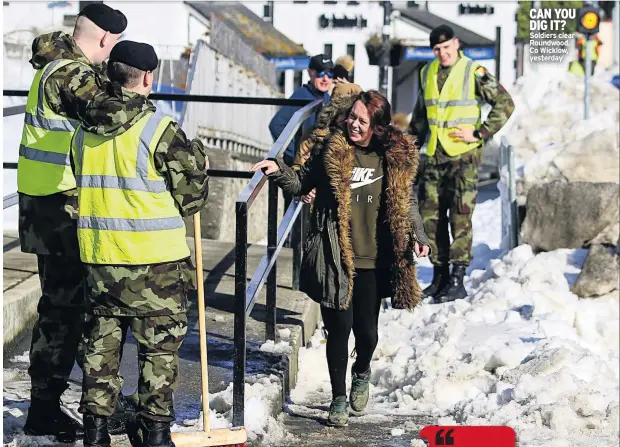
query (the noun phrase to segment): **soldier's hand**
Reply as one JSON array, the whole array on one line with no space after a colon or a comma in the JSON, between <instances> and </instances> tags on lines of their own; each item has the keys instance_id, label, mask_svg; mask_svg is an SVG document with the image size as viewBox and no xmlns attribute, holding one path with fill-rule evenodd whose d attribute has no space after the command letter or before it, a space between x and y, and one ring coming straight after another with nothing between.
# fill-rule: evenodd
<instances>
[{"instance_id":1,"label":"soldier's hand","mask_svg":"<svg viewBox=\"0 0 620 447\"><path fill-rule=\"evenodd\" d=\"M268 175L279 171L279 167L278 167L277 163L271 160L264 160L257 163L250 168L250 172L255 172L262 168L264 174Z\"/></svg>"},{"instance_id":2,"label":"soldier's hand","mask_svg":"<svg viewBox=\"0 0 620 447\"><path fill-rule=\"evenodd\" d=\"M428 256L429 252L429 247L425 245L423 245L417 242L415 242L414 246L414 250L417 257L419 258Z\"/></svg>"},{"instance_id":3,"label":"soldier's hand","mask_svg":"<svg viewBox=\"0 0 620 447\"><path fill-rule=\"evenodd\" d=\"M306 195L302 195L301 197L303 202L308 204L312 202L316 196L316 190L314 189L311 191Z\"/></svg>"},{"instance_id":4,"label":"soldier's hand","mask_svg":"<svg viewBox=\"0 0 620 447\"><path fill-rule=\"evenodd\" d=\"M472 128L465 128L462 126L458 126L458 130L449 133L449 137L453 138L456 142L465 142L472 143L480 140L473 135L474 129Z\"/></svg>"}]
</instances>

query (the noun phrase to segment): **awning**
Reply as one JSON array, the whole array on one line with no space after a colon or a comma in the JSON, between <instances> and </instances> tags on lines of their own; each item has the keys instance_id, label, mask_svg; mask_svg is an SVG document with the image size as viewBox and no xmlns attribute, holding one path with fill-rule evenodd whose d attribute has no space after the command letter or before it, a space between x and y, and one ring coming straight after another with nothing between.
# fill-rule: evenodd
<instances>
[{"instance_id":1,"label":"awning","mask_svg":"<svg viewBox=\"0 0 620 447\"><path fill-rule=\"evenodd\" d=\"M291 70L295 70L299 71L307 69L310 61L310 57L299 56L301 57L291 57L269 58L267 60L275 65L277 71Z\"/></svg>"}]
</instances>

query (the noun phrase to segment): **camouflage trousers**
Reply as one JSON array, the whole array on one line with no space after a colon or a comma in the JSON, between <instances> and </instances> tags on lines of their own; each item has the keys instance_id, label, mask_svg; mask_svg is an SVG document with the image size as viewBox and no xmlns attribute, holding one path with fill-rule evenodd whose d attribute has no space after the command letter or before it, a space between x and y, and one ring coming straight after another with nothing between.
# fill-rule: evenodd
<instances>
[{"instance_id":1,"label":"camouflage trousers","mask_svg":"<svg viewBox=\"0 0 620 447\"><path fill-rule=\"evenodd\" d=\"M42 293L37 309L38 317L33 329L30 351L30 365L28 371L31 378L31 394L33 398L45 400L57 399L68 387L67 382L74 364L82 334L85 306L84 274L85 269L78 255L67 254L62 256L38 255L38 267ZM81 360L77 355L78 364Z\"/></svg>"},{"instance_id":2,"label":"camouflage trousers","mask_svg":"<svg viewBox=\"0 0 620 447\"><path fill-rule=\"evenodd\" d=\"M173 394L178 385L179 371L179 358L178 353L187 331L187 317L185 313L175 315L140 317L97 316L88 314L85 326L85 352L83 370L82 396L79 412L110 417L114 412L117 398L122 388L122 381L119 375L120 360L124 333L129 327L138 343L138 363L140 372L138 384L139 406L139 416L157 421L170 422L176 420L173 405Z\"/></svg>"},{"instance_id":3,"label":"camouflage trousers","mask_svg":"<svg viewBox=\"0 0 620 447\"><path fill-rule=\"evenodd\" d=\"M454 160L443 163L436 163L434 159L429 158L425 165L419 189L419 206L424 225L424 229L431 242L431 251L430 260L435 265L456 264L469 265L472 258L472 218L477 199L478 166L481 160L482 148L464 154ZM450 236L449 229L452 235L453 241L450 245Z\"/></svg>"}]
</instances>

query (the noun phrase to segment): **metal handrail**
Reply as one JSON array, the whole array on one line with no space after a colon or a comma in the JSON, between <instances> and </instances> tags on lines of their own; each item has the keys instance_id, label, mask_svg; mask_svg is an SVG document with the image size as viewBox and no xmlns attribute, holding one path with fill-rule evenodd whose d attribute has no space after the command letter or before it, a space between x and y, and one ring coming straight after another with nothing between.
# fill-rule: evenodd
<instances>
[{"instance_id":1,"label":"metal handrail","mask_svg":"<svg viewBox=\"0 0 620 447\"><path fill-rule=\"evenodd\" d=\"M266 303L266 338L275 341L276 307L276 284L277 259L286 239L302 210L304 204L296 198L287 209L279 228L277 224L278 204L278 188L273 181L269 181L268 202L268 242L266 251L248 285L247 278L247 246L248 212L267 180L267 176L261 171L255 173L249 183L236 201L235 286L234 323L233 419L233 426L244 426L246 354L246 327L247 321L263 285L267 284ZM320 109L322 101L316 100L296 111L264 159L271 159L281 157L303 122ZM301 241L297 241L295 251L298 259L301 248ZM294 277L298 272L294 267L293 284L297 283ZM299 233L303 235L303 228Z\"/></svg>"},{"instance_id":2,"label":"metal handrail","mask_svg":"<svg viewBox=\"0 0 620 447\"><path fill-rule=\"evenodd\" d=\"M307 106L312 100L304 99L291 99L281 98L259 97L226 96L206 95L175 94L161 93L151 93L148 97L152 100L162 100L186 102L220 103L235 104L269 105L290 106ZM29 91L23 90L3 90L3 96L27 97Z\"/></svg>"}]
</instances>

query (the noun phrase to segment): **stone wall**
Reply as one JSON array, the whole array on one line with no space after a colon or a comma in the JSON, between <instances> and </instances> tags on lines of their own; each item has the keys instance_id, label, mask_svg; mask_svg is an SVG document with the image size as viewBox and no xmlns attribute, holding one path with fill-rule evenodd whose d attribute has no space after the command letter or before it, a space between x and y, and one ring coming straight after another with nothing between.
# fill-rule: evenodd
<instances>
[{"instance_id":1,"label":"stone wall","mask_svg":"<svg viewBox=\"0 0 620 447\"><path fill-rule=\"evenodd\" d=\"M235 203L241 193L250 180L243 179L217 178L213 177L209 180L209 196L207 204L201 212L201 225L202 237L221 241L234 242L236 236ZM267 234L268 200L268 184L265 184L250 209L248 220L248 243L256 243L262 241L266 242ZM211 169L240 170L246 171L258 160L257 158L234 154L220 150L207 149ZM283 214L283 198L280 190L278 202L279 206L278 222L280 222ZM193 236L193 228L192 217L186 219L187 236Z\"/></svg>"}]
</instances>

